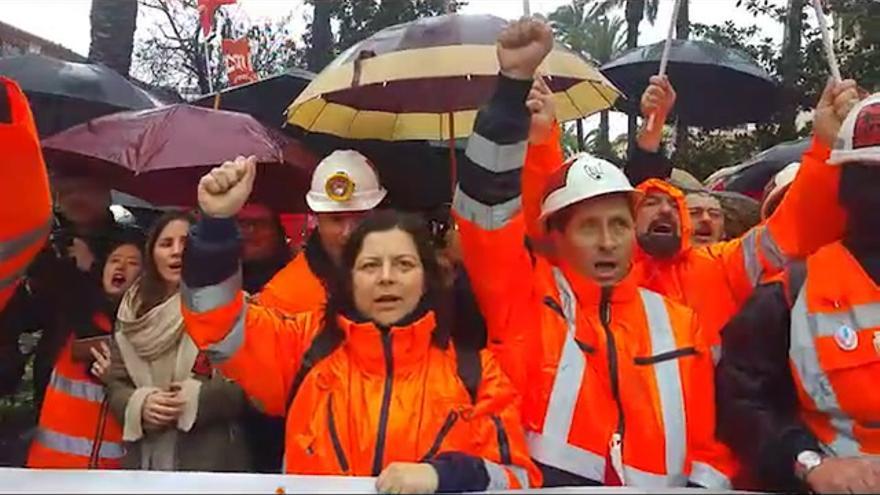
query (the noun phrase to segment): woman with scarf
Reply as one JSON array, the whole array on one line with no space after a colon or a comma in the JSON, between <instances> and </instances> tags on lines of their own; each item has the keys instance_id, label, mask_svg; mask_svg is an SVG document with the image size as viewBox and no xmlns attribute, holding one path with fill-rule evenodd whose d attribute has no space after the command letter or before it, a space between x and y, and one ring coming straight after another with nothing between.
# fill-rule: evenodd
<instances>
[{"instance_id":1,"label":"woman with scarf","mask_svg":"<svg viewBox=\"0 0 880 495\"><path fill-rule=\"evenodd\" d=\"M147 239L144 275L124 296L117 315L116 334L111 346L111 364L106 379L111 411L123 426L123 440L129 443L123 466L130 469L196 471L243 471L249 469L249 454L237 422L244 410L245 398L241 389L214 370L185 331L181 312L180 291L183 252L192 218L183 212L171 212L160 218Z\"/></svg>"}]
</instances>

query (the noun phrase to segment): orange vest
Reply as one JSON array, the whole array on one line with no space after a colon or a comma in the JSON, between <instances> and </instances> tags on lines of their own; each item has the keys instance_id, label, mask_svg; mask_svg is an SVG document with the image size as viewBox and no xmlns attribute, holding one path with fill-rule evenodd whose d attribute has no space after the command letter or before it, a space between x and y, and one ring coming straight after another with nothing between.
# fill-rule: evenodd
<instances>
[{"instance_id":1,"label":"orange vest","mask_svg":"<svg viewBox=\"0 0 880 495\"><path fill-rule=\"evenodd\" d=\"M877 382L880 377L880 289L867 274L848 250L839 242L825 247L807 259L805 281L795 293L791 319L789 358L799 397L801 418L820 442L838 456L880 455L880 393L877 389Z\"/></svg>"},{"instance_id":2,"label":"orange vest","mask_svg":"<svg viewBox=\"0 0 880 495\"><path fill-rule=\"evenodd\" d=\"M326 303L326 290L321 280L314 274L309 266L305 251L303 250L271 279L257 296L255 302L289 314L314 311L322 308Z\"/></svg>"},{"instance_id":3,"label":"orange vest","mask_svg":"<svg viewBox=\"0 0 880 495\"><path fill-rule=\"evenodd\" d=\"M51 199L46 171L41 152L37 133L26 98L17 85L9 79L0 77L0 98L8 99L11 121L6 121L6 116L0 114L0 144L3 150L0 154L0 232L0 311L8 302L31 260L40 250L49 232L51 220Z\"/></svg>"},{"instance_id":4,"label":"orange vest","mask_svg":"<svg viewBox=\"0 0 880 495\"><path fill-rule=\"evenodd\" d=\"M301 474L376 476L391 462L420 462L446 452L456 451L483 458L490 480L490 489L521 488L540 483L540 474L528 458L514 389L488 351L481 353L482 378L474 402L456 369L457 361L451 346L446 350L431 344L436 321L432 311L411 324L380 331L373 323L357 323L338 315L342 343L305 375L288 410L288 400L300 367L315 357L306 355L323 325L323 311L284 316L259 304L247 304L231 280L212 286L182 289L183 313L188 333L229 378L237 382L266 415L286 416L285 472Z\"/></svg>"},{"instance_id":5,"label":"orange vest","mask_svg":"<svg viewBox=\"0 0 880 495\"><path fill-rule=\"evenodd\" d=\"M74 362L72 352L72 346L75 335L71 335L62 350L54 368L46 391L36 435L31 445L26 466L33 468L72 469L87 469L98 445L95 439L100 438L100 449L97 453L97 469L119 469L125 452L122 440L122 429L119 423L107 409L105 402L106 398L104 386L88 374L88 364ZM95 324L107 333L111 332L110 324L105 315L99 313L94 320Z\"/></svg>"}]
</instances>

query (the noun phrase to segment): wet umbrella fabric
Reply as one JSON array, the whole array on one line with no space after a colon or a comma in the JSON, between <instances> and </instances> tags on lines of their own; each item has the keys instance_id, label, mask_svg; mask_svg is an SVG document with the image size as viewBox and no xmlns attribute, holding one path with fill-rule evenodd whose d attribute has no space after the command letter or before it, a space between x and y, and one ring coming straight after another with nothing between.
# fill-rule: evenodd
<instances>
[{"instance_id":1,"label":"wet umbrella fabric","mask_svg":"<svg viewBox=\"0 0 880 495\"><path fill-rule=\"evenodd\" d=\"M738 192L760 200L766 185L779 171L792 162L799 162L804 152L809 148L810 138L796 141L784 142L763 151L729 171L726 176L710 176L706 183L712 188Z\"/></svg>"},{"instance_id":2,"label":"wet umbrella fabric","mask_svg":"<svg viewBox=\"0 0 880 495\"><path fill-rule=\"evenodd\" d=\"M667 74L678 95L674 110L680 121L691 126L710 128L728 127L745 123L767 122L779 107L781 93L778 83L748 56L742 52L703 41L673 40L670 50ZM640 97L646 88L650 77L658 73L664 42L628 50L601 68L602 73L627 95L627 99L618 100L618 108L627 112L637 111Z\"/></svg>"},{"instance_id":3,"label":"wet umbrella fabric","mask_svg":"<svg viewBox=\"0 0 880 495\"><path fill-rule=\"evenodd\" d=\"M28 97L41 137L45 137L86 121L105 115L121 111L149 109L159 106L161 102L114 71L101 65L71 62L33 54L0 58L0 75L16 80Z\"/></svg>"},{"instance_id":4,"label":"wet umbrella fabric","mask_svg":"<svg viewBox=\"0 0 880 495\"><path fill-rule=\"evenodd\" d=\"M261 124L249 115L178 104L150 110L120 113L100 118L70 129L44 140L43 145L50 167L77 169L81 173L104 178L116 189L144 199L156 205L194 206L196 202L196 188L199 178L212 167L241 155L255 155L261 164L252 198L281 212L305 211L304 196L317 158L299 142Z\"/></svg>"}]
</instances>

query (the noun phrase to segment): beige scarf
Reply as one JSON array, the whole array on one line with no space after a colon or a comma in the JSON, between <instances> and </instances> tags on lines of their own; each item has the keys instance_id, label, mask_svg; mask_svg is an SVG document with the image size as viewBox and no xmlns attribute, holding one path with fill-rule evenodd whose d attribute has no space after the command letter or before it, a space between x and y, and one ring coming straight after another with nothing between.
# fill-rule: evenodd
<instances>
[{"instance_id":1,"label":"beige scarf","mask_svg":"<svg viewBox=\"0 0 880 495\"><path fill-rule=\"evenodd\" d=\"M141 456L141 469L156 470L175 470L177 431L190 431L196 419L201 382L192 378L191 371L198 354L198 349L190 337L185 333L180 305L180 294L176 293L140 317L136 314L142 303L139 282L127 291L118 309L116 340L126 368L136 388L126 405L123 439L128 442L140 442ZM177 427L144 435L142 420L142 412L145 400L153 392L168 390L170 385L175 382L181 384L181 394L186 402L183 412L178 420Z\"/></svg>"}]
</instances>

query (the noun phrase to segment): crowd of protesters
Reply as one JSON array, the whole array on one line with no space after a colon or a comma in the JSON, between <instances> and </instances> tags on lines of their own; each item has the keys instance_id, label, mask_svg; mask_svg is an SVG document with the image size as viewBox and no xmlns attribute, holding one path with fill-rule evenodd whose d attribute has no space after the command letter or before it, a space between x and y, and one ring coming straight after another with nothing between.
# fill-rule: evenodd
<instances>
[{"instance_id":1,"label":"crowd of protesters","mask_svg":"<svg viewBox=\"0 0 880 495\"><path fill-rule=\"evenodd\" d=\"M678 187L663 151L662 125L646 125L623 169L586 153L564 159L552 95L537 71L554 40L542 20L524 19L510 24L498 38L499 78L494 94L478 114L451 206L420 215L387 208L386 192L368 158L353 150L334 151L316 167L306 201L318 224L299 252L293 256L277 213L248 201L257 171L255 157L232 158L200 179L197 212L169 211L144 231L113 220L108 187L88 177L52 175L56 220L43 204L24 211L13 198L49 199L45 176L0 177L3 204L0 231L0 368L5 394L15 389L25 365L17 344L21 332L42 330L34 367L39 421L28 451L28 468L128 469L373 476L384 493L427 493L570 486L690 487L852 493L880 491L880 394L873 392L880 365L880 96L861 97L854 81L829 82L816 107L811 148L767 185L759 223L737 237L725 236L724 215L717 197L700 188ZM23 98L13 83L4 80L0 125L0 161L0 174L25 162L44 169ZM664 122L675 106L676 92L666 77L655 76L640 100L642 113L655 124Z\"/></svg>"}]
</instances>

